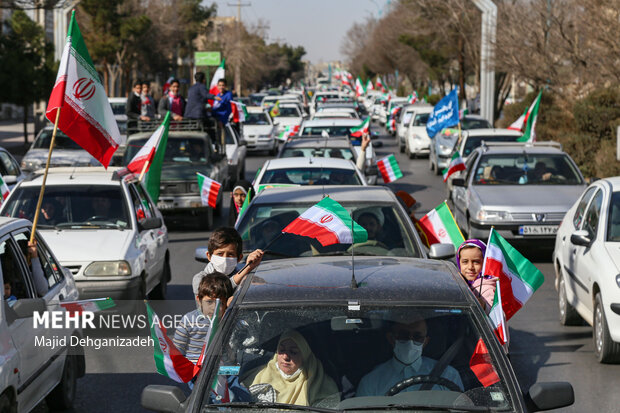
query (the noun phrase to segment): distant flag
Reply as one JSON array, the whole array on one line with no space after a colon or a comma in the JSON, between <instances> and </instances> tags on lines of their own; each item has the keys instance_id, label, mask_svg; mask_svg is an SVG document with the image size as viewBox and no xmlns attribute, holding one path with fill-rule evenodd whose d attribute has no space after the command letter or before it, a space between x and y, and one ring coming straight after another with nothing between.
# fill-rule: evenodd
<instances>
[{"instance_id":1,"label":"distant flag","mask_svg":"<svg viewBox=\"0 0 620 413\"><path fill-rule=\"evenodd\" d=\"M381 91L383 93L387 93L387 91L380 76L377 76L375 85L377 89Z\"/></svg>"},{"instance_id":2,"label":"distant flag","mask_svg":"<svg viewBox=\"0 0 620 413\"><path fill-rule=\"evenodd\" d=\"M272 118L280 116L280 103L278 99L275 104L270 110L269 113Z\"/></svg>"},{"instance_id":3,"label":"distant flag","mask_svg":"<svg viewBox=\"0 0 620 413\"><path fill-rule=\"evenodd\" d=\"M363 85L359 76L358 76L355 81L355 89L356 97L364 96L365 92Z\"/></svg>"},{"instance_id":4,"label":"distant flag","mask_svg":"<svg viewBox=\"0 0 620 413\"><path fill-rule=\"evenodd\" d=\"M170 122L170 112L168 111L162 123L154 132L148 140L131 160L127 166L127 169L136 174L146 173L149 169L152 163L159 144L161 141L163 136L168 134Z\"/></svg>"},{"instance_id":5,"label":"distant flag","mask_svg":"<svg viewBox=\"0 0 620 413\"><path fill-rule=\"evenodd\" d=\"M423 240L428 247L433 244L438 243L450 243L454 245L456 250L465 240L446 202L444 202L429 212L417 222L417 226L422 232Z\"/></svg>"},{"instance_id":6,"label":"distant flag","mask_svg":"<svg viewBox=\"0 0 620 413\"><path fill-rule=\"evenodd\" d=\"M291 126L293 125L287 125L289 126L285 126L283 130L277 135L277 139L282 140L287 140L290 136L294 136L295 135L299 132L300 126L301 125L297 125Z\"/></svg>"},{"instance_id":7,"label":"distant flag","mask_svg":"<svg viewBox=\"0 0 620 413\"><path fill-rule=\"evenodd\" d=\"M451 175L459 171L465 170L466 168L465 164L463 160L458 151L456 151L453 155L449 163L447 168L443 170L443 178L444 182L448 182L447 181Z\"/></svg>"},{"instance_id":8,"label":"distant flag","mask_svg":"<svg viewBox=\"0 0 620 413\"><path fill-rule=\"evenodd\" d=\"M171 75L164 84L163 87L163 95L166 95L168 92L171 84L174 79L173 75L172 77Z\"/></svg>"},{"instance_id":9,"label":"distant flag","mask_svg":"<svg viewBox=\"0 0 620 413\"><path fill-rule=\"evenodd\" d=\"M538 116L539 108L542 94L542 90L541 90L527 112L524 121L525 125L525 129L522 137L518 138L517 141L522 142L536 142L536 135L535 128Z\"/></svg>"},{"instance_id":10,"label":"distant flag","mask_svg":"<svg viewBox=\"0 0 620 413\"><path fill-rule=\"evenodd\" d=\"M0 205L2 205L10 193L10 190L7 185L2 176L0 174L0 192L1 196Z\"/></svg>"},{"instance_id":11,"label":"distant flag","mask_svg":"<svg viewBox=\"0 0 620 413\"><path fill-rule=\"evenodd\" d=\"M384 183L390 183L394 181L403 177L403 175L396 159L394 155L392 154L377 161L377 165L383 179Z\"/></svg>"},{"instance_id":12,"label":"distant flag","mask_svg":"<svg viewBox=\"0 0 620 413\"><path fill-rule=\"evenodd\" d=\"M369 134L370 132L370 116L368 116L359 126L351 128L350 129L350 136L360 138L364 134Z\"/></svg>"},{"instance_id":13,"label":"distant flag","mask_svg":"<svg viewBox=\"0 0 620 413\"><path fill-rule=\"evenodd\" d=\"M373 90L374 90L374 87L372 81L369 79L368 79L366 87L366 92Z\"/></svg>"},{"instance_id":14,"label":"distant flag","mask_svg":"<svg viewBox=\"0 0 620 413\"><path fill-rule=\"evenodd\" d=\"M363 242L367 241L368 235L365 229L360 225L353 221L348 211L341 205L331 198L325 197L321 201L304 212L281 231L284 233L289 233L316 239L322 246L326 246L336 244L349 244Z\"/></svg>"},{"instance_id":15,"label":"distant flag","mask_svg":"<svg viewBox=\"0 0 620 413\"><path fill-rule=\"evenodd\" d=\"M201 201L203 206L209 206L212 208L216 208L219 191L221 187L220 183L202 174L197 173L198 186L200 191Z\"/></svg>"},{"instance_id":16,"label":"distant flag","mask_svg":"<svg viewBox=\"0 0 620 413\"><path fill-rule=\"evenodd\" d=\"M418 96L416 91L413 91L407 98L407 103L409 104L413 104L418 101Z\"/></svg>"},{"instance_id":17,"label":"distant flag","mask_svg":"<svg viewBox=\"0 0 620 413\"><path fill-rule=\"evenodd\" d=\"M46 112L46 116L52 123L56 123L57 114L59 110L58 128L99 161L106 169L115 151L126 139L120 134L119 129L103 85L92 61L79 28L73 11L71 15L66 42L62 56L55 84L51 93Z\"/></svg>"},{"instance_id":18,"label":"distant flag","mask_svg":"<svg viewBox=\"0 0 620 413\"><path fill-rule=\"evenodd\" d=\"M160 191L161 176L168 138L168 127L165 127L156 149L152 162L150 163L144 180L147 191L154 202L157 203L159 199ZM165 124L167 118L169 123L170 115L168 111L163 123Z\"/></svg>"},{"instance_id":19,"label":"distant flag","mask_svg":"<svg viewBox=\"0 0 620 413\"><path fill-rule=\"evenodd\" d=\"M509 126L508 125L507 129L515 130L516 131L523 132L524 123L526 114L527 114L527 107L526 109L522 115L514 122Z\"/></svg>"},{"instance_id":20,"label":"distant flag","mask_svg":"<svg viewBox=\"0 0 620 413\"><path fill-rule=\"evenodd\" d=\"M389 124L389 131L391 132L395 132L396 130L396 119L398 115L398 114L402 108L399 106L392 108L390 115Z\"/></svg>"},{"instance_id":21,"label":"distant flag","mask_svg":"<svg viewBox=\"0 0 620 413\"><path fill-rule=\"evenodd\" d=\"M246 122L245 121L248 115L247 109L245 104L242 103L237 101L231 101L232 105L231 104L232 112L232 119L234 123Z\"/></svg>"},{"instance_id":22,"label":"distant flag","mask_svg":"<svg viewBox=\"0 0 620 413\"><path fill-rule=\"evenodd\" d=\"M218 81L225 78L225 59L222 59L222 60L220 64L214 73L214 74L211 81L209 89L209 93L215 95L219 94L219 91L217 87Z\"/></svg>"},{"instance_id":23,"label":"distant flag","mask_svg":"<svg viewBox=\"0 0 620 413\"><path fill-rule=\"evenodd\" d=\"M459 119L463 119L465 116L469 114L469 110L467 108L463 108L459 110Z\"/></svg>"}]
</instances>

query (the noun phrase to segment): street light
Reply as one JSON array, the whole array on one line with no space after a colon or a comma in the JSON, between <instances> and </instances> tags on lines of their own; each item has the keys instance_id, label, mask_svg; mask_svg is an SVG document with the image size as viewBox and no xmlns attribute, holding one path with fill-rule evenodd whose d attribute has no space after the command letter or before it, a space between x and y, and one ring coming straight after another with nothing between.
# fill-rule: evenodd
<instances>
[{"instance_id":1,"label":"street light","mask_svg":"<svg viewBox=\"0 0 620 413\"><path fill-rule=\"evenodd\" d=\"M495 54L494 49L496 40L497 8L495 4L490 0L473 0L474 3L482 13L481 36L481 57L480 90L480 113L482 117L486 119L493 125L494 117L495 73L494 69L495 59Z\"/></svg>"}]
</instances>

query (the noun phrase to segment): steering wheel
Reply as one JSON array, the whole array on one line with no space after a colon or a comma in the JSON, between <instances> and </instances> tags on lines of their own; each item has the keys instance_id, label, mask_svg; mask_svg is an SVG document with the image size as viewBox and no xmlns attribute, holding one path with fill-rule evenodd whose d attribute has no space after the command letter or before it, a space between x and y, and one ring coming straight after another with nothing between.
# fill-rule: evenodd
<instances>
[{"instance_id":1,"label":"steering wheel","mask_svg":"<svg viewBox=\"0 0 620 413\"><path fill-rule=\"evenodd\" d=\"M414 385L425 383L431 383L435 384L440 385L447 388L452 391L463 392L461 388L455 383L443 377L437 377L429 375L419 375L404 379L397 383L388 390L385 394L385 396L392 396L399 393L404 390Z\"/></svg>"},{"instance_id":2,"label":"steering wheel","mask_svg":"<svg viewBox=\"0 0 620 413\"><path fill-rule=\"evenodd\" d=\"M93 221L108 221L109 219L108 217L99 215L94 215L96 216L92 216L86 220L86 222Z\"/></svg>"}]
</instances>

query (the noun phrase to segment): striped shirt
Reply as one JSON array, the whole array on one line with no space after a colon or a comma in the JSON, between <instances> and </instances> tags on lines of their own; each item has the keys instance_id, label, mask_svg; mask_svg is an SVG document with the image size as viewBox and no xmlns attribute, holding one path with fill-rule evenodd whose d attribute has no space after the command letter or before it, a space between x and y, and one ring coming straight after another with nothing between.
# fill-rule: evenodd
<instances>
[{"instance_id":1,"label":"striped shirt","mask_svg":"<svg viewBox=\"0 0 620 413\"><path fill-rule=\"evenodd\" d=\"M184 315L184 316L174 335L173 342L180 352L188 358L191 362L196 363L200 357L205 341L206 335L209 329L210 323L209 319L202 314L198 309L196 309Z\"/></svg>"}]
</instances>

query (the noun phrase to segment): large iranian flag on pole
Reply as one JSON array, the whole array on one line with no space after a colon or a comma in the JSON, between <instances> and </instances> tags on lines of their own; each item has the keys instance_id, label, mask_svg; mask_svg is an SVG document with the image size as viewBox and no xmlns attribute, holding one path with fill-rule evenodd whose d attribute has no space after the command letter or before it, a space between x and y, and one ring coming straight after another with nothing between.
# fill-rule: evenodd
<instances>
[{"instance_id":1,"label":"large iranian flag on pole","mask_svg":"<svg viewBox=\"0 0 620 413\"><path fill-rule=\"evenodd\" d=\"M133 173L146 173L149 169L152 163L159 144L164 136L168 134L170 122L170 112L168 111L162 123L154 132L145 144L132 159L126 167Z\"/></svg>"},{"instance_id":2,"label":"large iranian flag on pole","mask_svg":"<svg viewBox=\"0 0 620 413\"><path fill-rule=\"evenodd\" d=\"M544 276L531 262L524 257L503 238L495 230L491 229L482 271L483 275L490 275L499 278L499 283L501 287L501 305L508 321L516 312L520 310L533 294L544 282Z\"/></svg>"},{"instance_id":3,"label":"large iranian flag on pole","mask_svg":"<svg viewBox=\"0 0 620 413\"><path fill-rule=\"evenodd\" d=\"M522 142L536 142L536 135L535 128L537 120L542 92L541 90L529 109L525 116L524 122L525 124L525 129L522 137L518 138L517 141Z\"/></svg>"},{"instance_id":4,"label":"large iranian flag on pole","mask_svg":"<svg viewBox=\"0 0 620 413\"><path fill-rule=\"evenodd\" d=\"M65 46L62 56L55 84L49 100L45 116L54 124L59 110L58 128L98 160L107 168L114 153L120 144L124 144L125 140L121 135L106 93L94 66L81 34L73 11L71 17Z\"/></svg>"},{"instance_id":5,"label":"large iranian flag on pole","mask_svg":"<svg viewBox=\"0 0 620 413\"><path fill-rule=\"evenodd\" d=\"M389 183L403 177L403 175L396 160L395 156L392 154L377 161L377 165L380 172L382 176L384 183Z\"/></svg>"},{"instance_id":6,"label":"large iranian flag on pole","mask_svg":"<svg viewBox=\"0 0 620 413\"><path fill-rule=\"evenodd\" d=\"M313 238L317 239L322 246L326 246L336 244L350 244L368 241L368 235L365 229L354 221L344 207L334 200L326 196L318 203L307 210L282 230L283 233L289 233Z\"/></svg>"},{"instance_id":7,"label":"large iranian flag on pole","mask_svg":"<svg viewBox=\"0 0 620 413\"><path fill-rule=\"evenodd\" d=\"M207 206L207 205L213 208L216 208L218 195L221 185L220 183L204 175L197 172L198 185L200 192L202 205Z\"/></svg>"},{"instance_id":8,"label":"large iranian flag on pole","mask_svg":"<svg viewBox=\"0 0 620 413\"><path fill-rule=\"evenodd\" d=\"M452 243L457 249L465 240L446 202L444 202L429 212L418 221L417 225L422 231L424 236L422 237L427 246L437 243Z\"/></svg>"},{"instance_id":9,"label":"large iranian flag on pole","mask_svg":"<svg viewBox=\"0 0 620 413\"><path fill-rule=\"evenodd\" d=\"M359 126L351 128L350 129L350 136L359 138L363 136L362 135L371 133L370 132L370 116L369 115Z\"/></svg>"},{"instance_id":10,"label":"large iranian flag on pole","mask_svg":"<svg viewBox=\"0 0 620 413\"><path fill-rule=\"evenodd\" d=\"M213 77L212 77L209 89L209 92L214 95L218 95L219 91L217 87L218 81L225 78L225 59L222 59L222 60L220 64L214 73Z\"/></svg>"},{"instance_id":11,"label":"large iranian flag on pole","mask_svg":"<svg viewBox=\"0 0 620 413\"><path fill-rule=\"evenodd\" d=\"M443 170L443 181L446 183L450 176L459 171L465 170L466 168L465 164L458 151L456 151L453 155L447 168Z\"/></svg>"}]
</instances>

